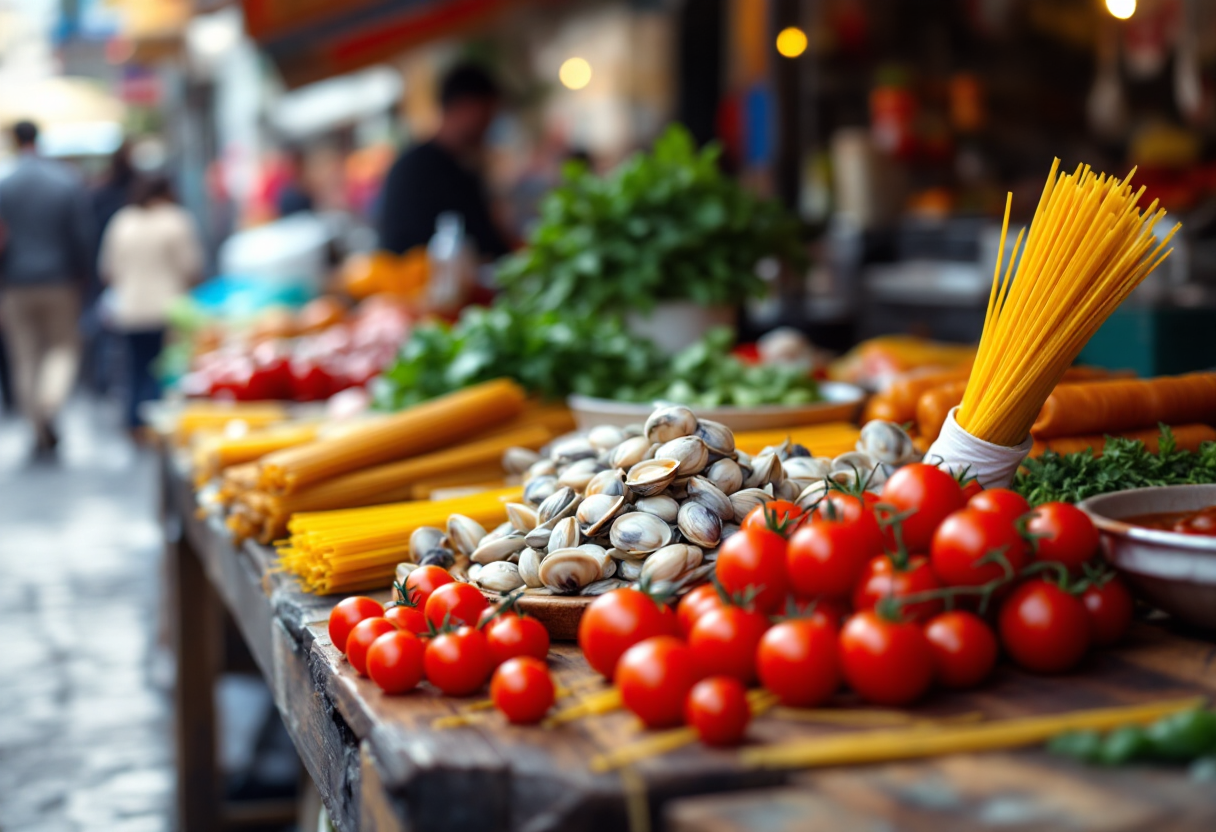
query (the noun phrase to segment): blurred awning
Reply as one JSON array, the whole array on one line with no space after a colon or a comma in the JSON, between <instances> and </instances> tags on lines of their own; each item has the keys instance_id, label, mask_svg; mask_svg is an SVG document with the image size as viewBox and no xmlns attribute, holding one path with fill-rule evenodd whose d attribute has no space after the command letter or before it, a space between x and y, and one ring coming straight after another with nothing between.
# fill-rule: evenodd
<instances>
[{"instance_id":1,"label":"blurred awning","mask_svg":"<svg viewBox=\"0 0 1216 832\"><path fill-rule=\"evenodd\" d=\"M474 30L489 25L495 16L508 8L523 4L530 0L348 0L340 4L328 0L241 0L248 32L277 65L288 85L298 86L389 60L404 50L430 40Z\"/></svg>"}]
</instances>

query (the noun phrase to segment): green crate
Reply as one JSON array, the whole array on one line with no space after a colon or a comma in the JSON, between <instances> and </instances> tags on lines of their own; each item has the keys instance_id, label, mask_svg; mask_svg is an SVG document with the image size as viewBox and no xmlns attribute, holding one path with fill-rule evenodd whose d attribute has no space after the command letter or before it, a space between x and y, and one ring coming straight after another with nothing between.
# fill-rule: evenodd
<instances>
[{"instance_id":1,"label":"green crate","mask_svg":"<svg viewBox=\"0 0 1216 832\"><path fill-rule=\"evenodd\" d=\"M1131 369L1141 376L1177 374L1216 367L1216 308L1127 308L1117 310L1099 330L1081 352L1077 362L1114 369Z\"/></svg>"}]
</instances>

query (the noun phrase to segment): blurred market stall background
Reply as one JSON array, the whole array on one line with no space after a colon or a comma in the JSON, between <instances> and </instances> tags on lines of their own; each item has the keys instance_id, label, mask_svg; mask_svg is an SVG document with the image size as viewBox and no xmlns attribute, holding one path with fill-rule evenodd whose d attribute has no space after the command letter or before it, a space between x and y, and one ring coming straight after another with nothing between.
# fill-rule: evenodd
<instances>
[{"instance_id":1,"label":"blurred market stall background","mask_svg":"<svg viewBox=\"0 0 1216 832\"><path fill-rule=\"evenodd\" d=\"M491 215L505 245L517 249L555 215L541 203L564 178L611 173L678 123L692 138L678 164L695 167L691 147L718 143L717 174L785 208L770 229L795 249L758 267L762 292L721 298L712 322L734 324L741 344L789 326L821 355L843 353L865 339L898 332L942 342L973 343L982 327L1007 190L1014 193L1014 222L1026 223L1054 155L1116 173L1138 166L1137 181L1183 226L1172 257L1107 323L1081 356L1083 362L1148 376L1216 366L1216 4L1197 0L401 0L0 0L0 128L27 119L38 126L37 153L70 165L88 185L96 245L135 181L163 175L198 233L201 283L173 302L154 372L171 391L249 399L329 400L331 412L358 411L376 396L399 407L410 400L367 383L392 363L419 307L454 317L461 305L490 299L499 286L489 258L473 256L472 228L439 220L433 238L406 251L382 251L383 184L401 149L432 137L444 119L437 89L451 66L480 66L499 86L501 106L485 137L483 172ZM30 462L31 433L13 410L11 348L0 354L5 416L0 426L0 552L10 624L31 638L17 675L48 665L60 669L54 698L36 684L5 680L0 687L27 704L0 718L0 824L5 830L172 829L173 743L154 528L151 458L123 434L122 403L139 381L96 270L84 281L81 381L58 426L64 440L52 464ZM219 690L227 796L247 801L247 823L292 829L301 768L257 676L233 673ZM108 658L114 719L62 721L55 700L92 711L105 706L84 696L91 672L64 657L83 630L54 630L95 577L105 589L104 614L125 622L106 636L131 647ZM578 267L570 290L581 299L619 279L594 261ZM19 166L16 147L0 149L0 177ZM573 378L556 385L561 394L592 382ZM250 664L233 638L231 665ZM84 744L96 755L51 752ZM80 559L97 545L114 557ZM699 319L683 344L705 331Z\"/></svg>"}]
</instances>

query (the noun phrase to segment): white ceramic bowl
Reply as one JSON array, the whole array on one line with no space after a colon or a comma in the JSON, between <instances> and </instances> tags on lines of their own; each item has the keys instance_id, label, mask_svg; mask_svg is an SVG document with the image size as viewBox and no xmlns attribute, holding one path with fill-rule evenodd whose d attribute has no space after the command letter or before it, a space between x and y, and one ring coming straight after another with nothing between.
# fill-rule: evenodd
<instances>
[{"instance_id":1,"label":"white ceramic bowl","mask_svg":"<svg viewBox=\"0 0 1216 832\"><path fill-rule=\"evenodd\" d=\"M1101 547L1104 558L1124 575L1144 599L1166 612L1203 629L1216 631L1216 537L1182 534L1130 525L1124 518L1153 513L1192 511L1216 505L1215 485L1189 485L1135 489L1092 497L1078 504L1091 518L1101 533Z\"/></svg>"},{"instance_id":2,"label":"white ceramic bowl","mask_svg":"<svg viewBox=\"0 0 1216 832\"><path fill-rule=\"evenodd\" d=\"M818 387L823 400L808 404L790 406L772 405L748 408L740 407L692 408L698 416L720 422L735 432L767 430L837 421L851 421L855 417L866 394L860 387L840 382L820 382ZM625 426L644 423L653 409L653 404L627 402L573 395L567 401L579 428L586 429L601 425Z\"/></svg>"}]
</instances>

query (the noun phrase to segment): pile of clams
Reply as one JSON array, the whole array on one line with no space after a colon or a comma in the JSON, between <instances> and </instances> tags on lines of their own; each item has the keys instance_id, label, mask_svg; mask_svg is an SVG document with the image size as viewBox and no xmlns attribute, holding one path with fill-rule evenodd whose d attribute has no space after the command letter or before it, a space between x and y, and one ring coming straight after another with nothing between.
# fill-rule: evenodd
<instances>
[{"instance_id":1,"label":"pile of clams","mask_svg":"<svg viewBox=\"0 0 1216 832\"><path fill-rule=\"evenodd\" d=\"M445 528L417 528L409 543L413 565L433 563L449 568L454 577L503 594L520 590L529 595L597 595L645 581L654 591L681 594L710 577L719 546L754 507L780 497L808 507L819 501L831 481L877 489L895 467L918 458L908 435L893 423L871 422L864 427L857 449L834 459L813 457L805 447L787 442L752 456L736 449L734 434L722 424L697 417L685 406L660 406L641 427L603 426L557 439L541 453L517 447L505 452L504 467L523 482L523 502L507 504L507 521L489 532L469 517L452 515Z\"/></svg>"}]
</instances>

